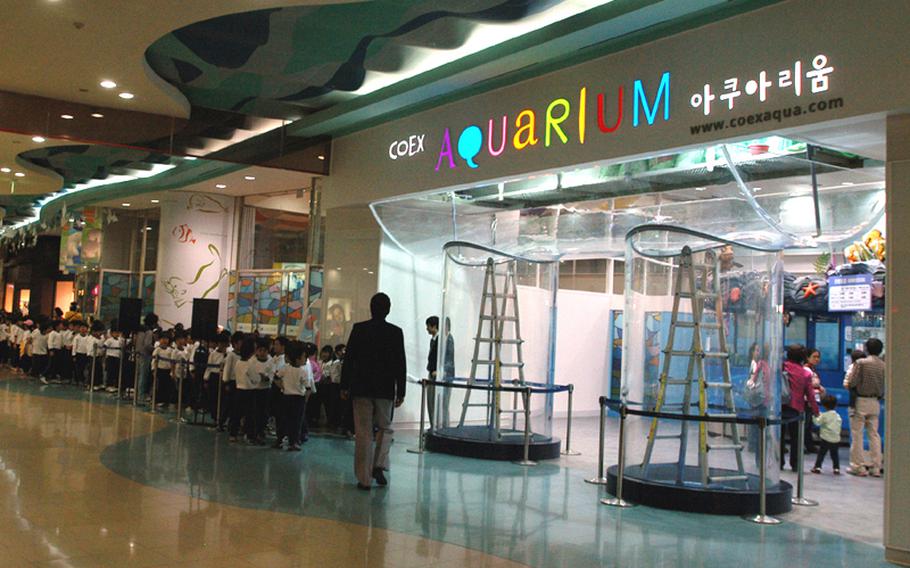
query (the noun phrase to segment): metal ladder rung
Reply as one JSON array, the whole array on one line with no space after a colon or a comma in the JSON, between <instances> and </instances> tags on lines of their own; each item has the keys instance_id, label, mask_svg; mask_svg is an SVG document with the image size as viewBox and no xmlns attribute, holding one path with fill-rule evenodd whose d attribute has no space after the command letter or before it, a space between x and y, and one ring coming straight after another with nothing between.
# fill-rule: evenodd
<instances>
[{"instance_id":1,"label":"metal ladder rung","mask_svg":"<svg viewBox=\"0 0 910 568\"><path fill-rule=\"evenodd\" d=\"M749 476L745 475L729 475L725 476L709 476L709 482L737 481L745 481L749 479Z\"/></svg>"},{"instance_id":2,"label":"metal ladder rung","mask_svg":"<svg viewBox=\"0 0 910 568\"><path fill-rule=\"evenodd\" d=\"M480 338L476 338L476 341L481 342L491 343L512 344L516 345L519 344L523 344L525 340L519 339L502 339L497 341L495 338L488 338L482 337Z\"/></svg>"},{"instance_id":3,"label":"metal ladder rung","mask_svg":"<svg viewBox=\"0 0 910 568\"><path fill-rule=\"evenodd\" d=\"M667 434L663 435L655 435L654 438L655 440L672 439L679 439L681 438L681 434Z\"/></svg>"},{"instance_id":4,"label":"metal ladder rung","mask_svg":"<svg viewBox=\"0 0 910 568\"><path fill-rule=\"evenodd\" d=\"M718 292L711 292L697 291L694 297L701 298L714 298L718 296ZM689 299L693 297L693 294L690 292L679 292L679 297Z\"/></svg>"},{"instance_id":5,"label":"metal ladder rung","mask_svg":"<svg viewBox=\"0 0 910 568\"><path fill-rule=\"evenodd\" d=\"M519 413L523 414L525 411L522 409L500 409L500 413Z\"/></svg>"},{"instance_id":6,"label":"metal ladder rung","mask_svg":"<svg viewBox=\"0 0 910 568\"><path fill-rule=\"evenodd\" d=\"M515 299L515 295L511 294L500 294L484 293L484 297L490 298L505 299Z\"/></svg>"},{"instance_id":7,"label":"metal ladder rung","mask_svg":"<svg viewBox=\"0 0 910 568\"><path fill-rule=\"evenodd\" d=\"M667 379L666 382L669 385L685 385L690 383L693 381L690 379Z\"/></svg>"},{"instance_id":8,"label":"metal ladder rung","mask_svg":"<svg viewBox=\"0 0 910 568\"><path fill-rule=\"evenodd\" d=\"M726 352L703 352L701 355L707 358L728 358L730 353Z\"/></svg>"},{"instance_id":9,"label":"metal ladder rung","mask_svg":"<svg viewBox=\"0 0 910 568\"><path fill-rule=\"evenodd\" d=\"M494 320L503 321L519 321L515 316L501 316L481 315L480 318L481 320L490 321Z\"/></svg>"},{"instance_id":10,"label":"metal ladder rung","mask_svg":"<svg viewBox=\"0 0 910 568\"><path fill-rule=\"evenodd\" d=\"M706 382L705 384L706 388L729 389L733 388L733 384L728 383Z\"/></svg>"},{"instance_id":11,"label":"metal ladder rung","mask_svg":"<svg viewBox=\"0 0 910 568\"><path fill-rule=\"evenodd\" d=\"M500 367L505 367L516 368L523 367L524 363L512 363L500 362ZM473 362L479 365L491 365L496 362L492 360L475 360Z\"/></svg>"},{"instance_id":12,"label":"metal ladder rung","mask_svg":"<svg viewBox=\"0 0 910 568\"><path fill-rule=\"evenodd\" d=\"M703 322L698 324L698 327L705 329L720 330L721 328L720 324L714 323L705 323ZM677 327L690 328L695 328L697 323L688 321L682 322L676 322Z\"/></svg>"},{"instance_id":13,"label":"metal ladder rung","mask_svg":"<svg viewBox=\"0 0 910 568\"><path fill-rule=\"evenodd\" d=\"M708 443L707 446L709 450L742 450L744 445L740 444L712 444Z\"/></svg>"}]
</instances>

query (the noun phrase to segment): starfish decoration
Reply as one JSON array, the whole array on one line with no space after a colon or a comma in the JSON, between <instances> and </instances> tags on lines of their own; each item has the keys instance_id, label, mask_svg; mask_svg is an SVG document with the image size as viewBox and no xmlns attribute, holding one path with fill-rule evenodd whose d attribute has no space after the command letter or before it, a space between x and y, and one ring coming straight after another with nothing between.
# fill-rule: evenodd
<instances>
[{"instance_id":1,"label":"starfish decoration","mask_svg":"<svg viewBox=\"0 0 910 568\"><path fill-rule=\"evenodd\" d=\"M809 297L818 295L819 284L814 282L810 282L805 285L804 291L804 299L808 299Z\"/></svg>"}]
</instances>

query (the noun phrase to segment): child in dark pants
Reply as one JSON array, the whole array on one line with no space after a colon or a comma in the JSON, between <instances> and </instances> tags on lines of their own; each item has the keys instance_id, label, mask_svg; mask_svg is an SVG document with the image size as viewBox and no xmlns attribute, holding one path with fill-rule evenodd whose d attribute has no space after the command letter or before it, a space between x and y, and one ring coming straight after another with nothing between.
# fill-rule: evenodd
<instances>
[{"instance_id":1,"label":"child in dark pants","mask_svg":"<svg viewBox=\"0 0 910 568\"><path fill-rule=\"evenodd\" d=\"M288 451L300 451L300 435L307 398L313 389L313 380L309 365L300 366L304 358L303 345L299 342L292 342L286 348L285 357L287 365L279 370L275 376L275 382L280 388L282 392L282 414L277 423L277 440L273 447L281 450L284 437L288 438Z\"/></svg>"},{"instance_id":2,"label":"child in dark pants","mask_svg":"<svg viewBox=\"0 0 910 568\"><path fill-rule=\"evenodd\" d=\"M176 401L176 392L173 381L172 372L174 353L170 345L171 337L165 333L159 339L159 345L153 350L151 367L155 380L157 388L156 397L156 406L160 407L164 407Z\"/></svg>"},{"instance_id":3,"label":"child in dark pants","mask_svg":"<svg viewBox=\"0 0 910 568\"><path fill-rule=\"evenodd\" d=\"M841 437L842 420L836 411L837 399L832 395L826 395L822 400L822 404L826 411L813 418L814 424L820 427L820 447L815 464L811 471L816 474L820 474L825 455L830 452L833 465L833 472L836 476L840 474L838 451Z\"/></svg>"},{"instance_id":4,"label":"child in dark pants","mask_svg":"<svg viewBox=\"0 0 910 568\"><path fill-rule=\"evenodd\" d=\"M235 384L235 389L232 395L232 408L230 420L230 442L238 442L242 422L244 433L249 441L255 441L256 385L259 381L256 375L256 383L252 382L253 375L251 371L256 345L253 337L244 337L238 353L239 359L232 363L231 377Z\"/></svg>"},{"instance_id":5,"label":"child in dark pants","mask_svg":"<svg viewBox=\"0 0 910 568\"><path fill-rule=\"evenodd\" d=\"M103 344L104 348L104 358L106 370L104 375L106 384L106 390L111 393L116 392L120 386L121 355L123 343L121 337L120 331L116 329L112 329L109 338L105 339Z\"/></svg>"}]
</instances>

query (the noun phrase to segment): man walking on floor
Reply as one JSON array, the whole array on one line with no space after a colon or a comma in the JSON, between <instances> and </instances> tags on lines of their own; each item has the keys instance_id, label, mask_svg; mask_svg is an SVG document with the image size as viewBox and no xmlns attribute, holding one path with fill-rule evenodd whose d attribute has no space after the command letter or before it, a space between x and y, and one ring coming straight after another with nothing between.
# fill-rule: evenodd
<instances>
[{"instance_id":1,"label":"man walking on floor","mask_svg":"<svg viewBox=\"0 0 910 568\"><path fill-rule=\"evenodd\" d=\"M389 452L393 434L391 419L393 408L401 405L404 401L406 381L406 367L403 334L400 328L385 321L391 306L390 298L382 292L372 296L370 305L372 319L355 324L350 334L342 369L341 389L343 398L352 397L355 432L355 454L354 467L359 489L370 490L373 479L380 487L388 484L384 473L389 470ZM374 448L374 427L376 431Z\"/></svg>"},{"instance_id":2,"label":"man walking on floor","mask_svg":"<svg viewBox=\"0 0 910 568\"><path fill-rule=\"evenodd\" d=\"M850 414L851 441L849 473L860 476L871 475L875 477L881 476L882 460L881 439L878 432L881 401L884 397L885 373L885 363L880 357L884 345L878 338L869 338L865 344L867 357L860 359L853 364L845 382L849 389L855 389L857 394L856 404ZM869 444L869 464L866 460L863 449L863 436L864 428Z\"/></svg>"}]
</instances>

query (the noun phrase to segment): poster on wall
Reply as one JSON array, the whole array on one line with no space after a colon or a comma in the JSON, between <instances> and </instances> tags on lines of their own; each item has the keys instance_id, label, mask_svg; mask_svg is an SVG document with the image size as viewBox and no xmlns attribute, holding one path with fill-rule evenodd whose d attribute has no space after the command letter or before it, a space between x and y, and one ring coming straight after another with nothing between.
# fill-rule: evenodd
<instances>
[{"instance_id":1,"label":"poster on wall","mask_svg":"<svg viewBox=\"0 0 910 568\"><path fill-rule=\"evenodd\" d=\"M303 327L299 340L320 344L320 335L319 324L322 314L323 280L323 270L320 268L315 268L310 270L310 279L307 294L306 313Z\"/></svg>"},{"instance_id":2,"label":"poster on wall","mask_svg":"<svg viewBox=\"0 0 910 568\"><path fill-rule=\"evenodd\" d=\"M99 267L101 258L102 228L101 220L95 208L84 208L73 213L72 220L65 215L61 227L60 251L58 264L61 272L73 274L84 268L90 268Z\"/></svg>"},{"instance_id":3,"label":"poster on wall","mask_svg":"<svg viewBox=\"0 0 910 568\"><path fill-rule=\"evenodd\" d=\"M64 219L61 229L61 234L59 260L59 268L61 272L75 274L78 268L81 264L82 236L81 223L70 222L68 219Z\"/></svg>"},{"instance_id":4,"label":"poster on wall","mask_svg":"<svg viewBox=\"0 0 910 568\"><path fill-rule=\"evenodd\" d=\"M159 241L159 256L155 294L155 310L165 325L191 324L192 298L220 299L219 324L226 323L228 282L228 263L227 252L233 236L233 198L216 195L195 193L175 193L173 198L162 202Z\"/></svg>"},{"instance_id":5,"label":"poster on wall","mask_svg":"<svg viewBox=\"0 0 910 568\"><path fill-rule=\"evenodd\" d=\"M872 306L872 290L873 274L857 274L846 276L833 276L828 278L828 310L832 312L857 311L869 310Z\"/></svg>"},{"instance_id":6,"label":"poster on wall","mask_svg":"<svg viewBox=\"0 0 910 568\"><path fill-rule=\"evenodd\" d=\"M102 237L103 233L101 220L99 212L94 208L85 208L82 213L83 221L83 225L81 233L81 247L82 265L87 268L99 267L101 261L102 241Z\"/></svg>"}]
</instances>

